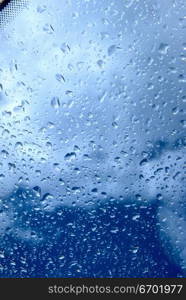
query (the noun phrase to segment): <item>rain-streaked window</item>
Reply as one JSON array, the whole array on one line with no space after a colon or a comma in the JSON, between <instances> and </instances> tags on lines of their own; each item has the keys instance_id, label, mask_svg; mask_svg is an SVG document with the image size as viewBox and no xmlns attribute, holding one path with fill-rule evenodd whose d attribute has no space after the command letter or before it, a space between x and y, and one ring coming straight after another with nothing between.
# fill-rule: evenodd
<instances>
[{"instance_id":1,"label":"rain-streaked window","mask_svg":"<svg viewBox=\"0 0 186 300\"><path fill-rule=\"evenodd\" d=\"M31 1L10 1L6 6L0 1L0 201L0 277L184 277L186 273L186 219L185 206L186 184L185 180L186 112L186 81L185 77L186 47L185 31L186 25L186 4L184 0L163 1L159 0L62 0L35 0Z\"/></svg>"}]
</instances>

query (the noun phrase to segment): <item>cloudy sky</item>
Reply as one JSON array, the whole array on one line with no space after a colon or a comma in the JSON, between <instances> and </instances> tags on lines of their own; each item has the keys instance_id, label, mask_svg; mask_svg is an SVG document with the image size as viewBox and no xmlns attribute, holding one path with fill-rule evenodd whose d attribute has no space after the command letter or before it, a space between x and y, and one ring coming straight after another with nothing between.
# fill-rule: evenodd
<instances>
[{"instance_id":1,"label":"cloudy sky","mask_svg":"<svg viewBox=\"0 0 186 300\"><path fill-rule=\"evenodd\" d=\"M186 267L185 220L184 206L185 190L185 132L186 128L185 107L185 81L186 43L184 39L186 26L185 3L181 0L168 1L164 0L138 1L133 0L107 1L91 0L63 1L36 0L29 1L26 8L14 18L10 17L4 21L5 15L0 14L0 135L0 196L2 209L0 213L0 233L3 238L9 228L16 228L16 237L28 242L39 242L46 237L32 236L31 227L23 225L16 217L19 211L19 202L10 200L20 188L24 189L29 203L21 201L22 208L25 213L30 212L31 207L38 210L43 214L51 214L58 210L77 208L93 211L102 202L116 201L137 207L157 205L156 215L157 219L159 239L171 245L167 254L183 271Z\"/></svg>"}]
</instances>

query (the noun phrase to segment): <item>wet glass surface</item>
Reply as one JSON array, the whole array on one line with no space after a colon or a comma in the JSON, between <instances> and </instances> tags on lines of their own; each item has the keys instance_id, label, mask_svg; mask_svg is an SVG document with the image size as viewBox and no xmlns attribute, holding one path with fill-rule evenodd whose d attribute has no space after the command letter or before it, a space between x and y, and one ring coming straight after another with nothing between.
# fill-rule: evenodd
<instances>
[{"instance_id":1,"label":"wet glass surface","mask_svg":"<svg viewBox=\"0 0 186 300\"><path fill-rule=\"evenodd\" d=\"M63 1L36 0L23 2L28 4L27 8L12 6L11 15L2 10L0 14L0 277L185 277L186 267L185 161L186 131L186 86L185 74L186 52L185 30L186 26L186 3L181 0L161 1L131 0L109 1L89 0Z\"/></svg>"}]
</instances>

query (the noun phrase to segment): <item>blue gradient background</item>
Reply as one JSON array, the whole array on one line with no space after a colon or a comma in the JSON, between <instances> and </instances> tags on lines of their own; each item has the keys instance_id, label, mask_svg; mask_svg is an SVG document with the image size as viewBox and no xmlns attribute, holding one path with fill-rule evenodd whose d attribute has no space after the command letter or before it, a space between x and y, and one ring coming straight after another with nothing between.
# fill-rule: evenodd
<instances>
[{"instance_id":1,"label":"blue gradient background","mask_svg":"<svg viewBox=\"0 0 186 300\"><path fill-rule=\"evenodd\" d=\"M118 277L141 278L186 277L186 222L185 199L186 192L185 177L185 124L186 82L185 78L186 46L185 35L186 23L186 2L181 0L140 0L113 1L103 0L85 1L35 0L11 22L7 19L6 27L1 25L0 38L0 123L0 277L62 277Z\"/></svg>"}]
</instances>

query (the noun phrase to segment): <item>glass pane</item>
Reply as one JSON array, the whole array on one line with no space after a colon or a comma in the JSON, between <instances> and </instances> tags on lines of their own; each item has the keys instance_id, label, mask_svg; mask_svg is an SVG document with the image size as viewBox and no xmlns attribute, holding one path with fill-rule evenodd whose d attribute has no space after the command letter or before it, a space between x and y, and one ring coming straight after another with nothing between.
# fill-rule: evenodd
<instances>
[{"instance_id":1,"label":"glass pane","mask_svg":"<svg viewBox=\"0 0 186 300\"><path fill-rule=\"evenodd\" d=\"M186 273L185 210L185 165L186 125L185 106L186 98L185 77L186 47L185 34L186 18L184 14L186 4L184 0L140 0L111 1L107 0L65 0L61 1L37 0L33 1L12 1L0 11L0 277L184 277Z\"/></svg>"}]
</instances>

